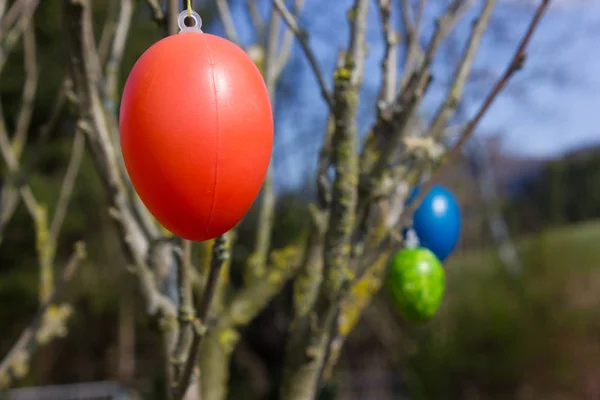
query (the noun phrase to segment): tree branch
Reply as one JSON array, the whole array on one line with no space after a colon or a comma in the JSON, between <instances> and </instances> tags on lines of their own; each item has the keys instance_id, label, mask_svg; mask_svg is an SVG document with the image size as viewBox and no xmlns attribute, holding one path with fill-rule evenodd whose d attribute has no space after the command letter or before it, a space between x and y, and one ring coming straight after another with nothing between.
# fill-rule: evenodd
<instances>
[{"instance_id":1,"label":"tree branch","mask_svg":"<svg viewBox=\"0 0 600 400\"><path fill-rule=\"evenodd\" d=\"M163 26L165 22L165 15L161 7L159 0L145 0L146 4L150 7L154 21L160 26Z\"/></svg>"},{"instance_id":2,"label":"tree branch","mask_svg":"<svg viewBox=\"0 0 600 400\"><path fill-rule=\"evenodd\" d=\"M362 312L372 297L376 294L385 278L386 267L392 249L397 248L397 240L401 240L400 235L388 235L389 230L384 227L379 235L379 239L374 241L360 258L358 270L359 274L352 288L342 302L342 307L336 336L332 343L332 349L325 375L331 371L338 357L343 342L358 320ZM540 5L531 23L510 63L503 75L496 84L473 119L466 126L460 138L450 151L445 161L458 152L460 148L472 133L476 126L510 78L523 64L526 48L544 12L549 4L549 0L545 0ZM429 190L440 170L438 165L437 173L419 192L419 196L412 202L410 206L403 210L396 226L397 230L407 226L415 210ZM382 207L383 213L390 210L386 207Z\"/></svg>"},{"instance_id":3,"label":"tree branch","mask_svg":"<svg viewBox=\"0 0 600 400\"><path fill-rule=\"evenodd\" d=\"M243 46L239 40L239 36L235 27L232 14L227 0L216 0L216 3L220 18L224 26L227 38L238 45Z\"/></svg>"},{"instance_id":4,"label":"tree branch","mask_svg":"<svg viewBox=\"0 0 600 400\"><path fill-rule=\"evenodd\" d=\"M442 166L449 162L454 157L459 154L462 147L470 137L485 114L508 83L513 75L522 68L525 62L527 47L545 12L550 3L550 0L542 0L528 28L514 54L504 72L485 99L474 117L471 119L462 132L459 138L447 153L443 162L438 166L432 176L421 188L418 195L407 208L403 214L399 222L400 227L406 227L411 219L414 212L435 183L442 171Z\"/></svg>"},{"instance_id":5,"label":"tree branch","mask_svg":"<svg viewBox=\"0 0 600 400\"><path fill-rule=\"evenodd\" d=\"M181 374L181 366L185 363L185 358L188 353L193 337L192 324L194 320L195 313L193 301L192 282L192 271L191 258L192 242L187 240L183 240L183 253L181 258L178 262L178 274L179 311L178 316L179 322L178 337L172 359L175 369L174 378L176 382Z\"/></svg>"},{"instance_id":6,"label":"tree branch","mask_svg":"<svg viewBox=\"0 0 600 400\"><path fill-rule=\"evenodd\" d=\"M272 228L274 220L275 208L275 202L276 202L272 178L272 168L270 164L262 187L262 193L258 215L256 238L254 249L247 262L248 268L245 278L247 283L265 274L266 270L266 264L271 242ZM265 43L265 54L264 67L262 71L270 98L271 105L274 109L276 100L276 86L279 77L275 75L274 66L276 60L279 28L279 17L276 12L272 11L268 31L266 31L267 36L263 38Z\"/></svg>"},{"instance_id":7,"label":"tree branch","mask_svg":"<svg viewBox=\"0 0 600 400\"><path fill-rule=\"evenodd\" d=\"M117 105L119 101L118 85L119 75L119 71L121 64L130 27L133 10L133 0L120 0L120 10L115 33L113 40L110 54L105 71L105 81L108 104L108 109L111 113L115 113Z\"/></svg>"},{"instance_id":8,"label":"tree branch","mask_svg":"<svg viewBox=\"0 0 600 400\"><path fill-rule=\"evenodd\" d=\"M471 34L461 60L457 68L445 100L440 106L426 135L435 139L439 139L444 133L449 120L456 109L462 96L464 88L467 82L482 38L490 21L492 13L498 0L487 0L480 14L473 25Z\"/></svg>"},{"instance_id":9,"label":"tree branch","mask_svg":"<svg viewBox=\"0 0 600 400\"><path fill-rule=\"evenodd\" d=\"M329 106L333 108L333 99L329 89L325 81L324 76L319 66L315 56L309 44L308 33L300 27L297 21L292 14L287 8L282 0L273 0L273 4L281 15L288 26L294 33L298 39L316 78L321 91L321 95Z\"/></svg>"},{"instance_id":10,"label":"tree branch","mask_svg":"<svg viewBox=\"0 0 600 400\"><path fill-rule=\"evenodd\" d=\"M366 28L369 2L365 0L356 0L350 12L350 38L347 55L334 75L335 86L333 100L334 131L332 145L334 156L335 177L328 224L325 236L323 282L315 306L315 323L296 327L288 346L281 397L292 400L297 399L313 399L318 391L319 377L326 355L331 327L335 325L339 299L347 289L347 284L352 278L352 272L348 267L350 256L350 242L355 220L359 168L356 123L359 90L362 83L364 62L366 55Z\"/></svg>"},{"instance_id":11,"label":"tree branch","mask_svg":"<svg viewBox=\"0 0 600 400\"><path fill-rule=\"evenodd\" d=\"M54 215L50 227L50 241L54 243L58 241L59 234L65 218L67 209L79 171L83 158L85 147L85 137L82 131L76 130L73 142L69 161L66 172L64 176L59 195L55 208Z\"/></svg>"},{"instance_id":12,"label":"tree branch","mask_svg":"<svg viewBox=\"0 0 600 400\"><path fill-rule=\"evenodd\" d=\"M248 267L246 278L247 282L260 277L266 272L267 260L270 248L276 201L273 184L273 176L272 167L269 166L263 186L258 219L255 245L254 250L247 263ZM290 31L289 26L284 35L283 43L278 52L280 16L273 7L271 14L268 30L266 32L268 36L263 39L265 43L265 57L263 71L265 81L269 94L272 107L274 108L276 103L276 88L284 67L287 63L291 54L289 36ZM294 14L299 13L303 4L303 0L294 0ZM292 32L291 39L295 38Z\"/></svg>"},{"instance_id":13,"label":"tree branch","mask_svg":"<svg viewBox=\"0 0 600 400\"><path fill-rule=\"evenodd\" d=\"M401 13L404 44L405 51L404 54L404 59L403 76L401 82L400 87L403 88L419 60L421 54L420 37L420 25L414 17L411 2L410 0L402 0L400 4L400 13ZM420 0L420 4L424 4L424 0Z\"/></svg>"},{"instance_id":14,"label":"tree branch","mask_svg":"<svg viewBox=\"0 0 600 400\"><path fill-rule=\"evenodd\" d=\"M247 0L246 5L257 37L262 39L264 32L264 23L261 16L257 6L257 0Z\"/></svg>"},{"instance_id":15,"label":"tree branch","mask_svg":"<svg viewBox=\"0 0 600 400\"><path fill-rule=\"evenodd\" d=\"M226 400L229 370L228 366L231 355L239 340L240 336L239 330L255 318L274 296L279 293L288 280L294 276L299 269L302 253L297 245L292 245L273 251L266 274L234 294L221 311L218 319L214 328L209 329L200 351L200 363L202 400Z\"/></svg>"},{"instance_id":16,"label":"tree branch","mask_svg":"<svg viewBox=\"0 0 600 400\"><path fill-rule=\"evenodd\" d=\"M12 145L18 159L19 158L25 145L29 131L29 128L34 108L34 103L36 95L38 79L38 68L36 56L36 49L35 30L32 23L25 31L23 35L24 60L26 77L24 86L20 111L17 118L17 122L15 132L12 141Z\"/></svg>"},{"instance_id":17,"label":"tree branch","mask_svg":"<svg viewBox=\"0 0 600 400\"><path fill-rule=\"evenodd\" d=\"M33 16L36 9L39 4L39 0L17 0L13 5L6 15L0 21L0 72L4 68L7 56L11 52L13 47L18 41L24 31L28 29ZM11 28L15 20L17 20L16 24Z\"/></svg>"},{"instance_id":18,"label":"tree branch","mask_svg":"<svg viewBox=\"0 0 600 400\"><path fill-rule=\"evenodd\" d=\"M290 29L289 25L286 25L282 42L277 60L274 62L273 71L274 75L280 76L283 70L287 64L290 58L292 48L296 35L292 29ZM305 0L294 0L292 12L292 16L296 19L304 6Z\"/></svg>"},{"instance_id":19,"label":"tree branch","mask_svg":"<svg viewBox=\"0 0 600 400\"><path fill-rule=\"evenodd\" d=\"M54 128L64 105L68 86L68 81L64 81L55 99L53 108L46 123L41 126L38 133L38 139L34 145L28 152L32 154L27 163L17 170L13 170L10 173L6 183L2 186L0 193L0 245L2 241L3 232L17 208L20 197L19 193L28 193L24 196L27 200L26 206L30 212L35 209L34 205L37 203L33 197L31 190L24 187L31 173L41 158L36 156L40 153L50 134ZM0 135L7 135L6 128L0 107ZM11 145L6 145L1 152L6 153ZM5 136L5 142L7 142L7 136Z\"/></svg>"},{"instance_id":20,"label":"tree branch","mask_svg":"<svg viewBox=\"0 0 600 400\"><path fill-rule=\"evenodd\" d=\"M404 176L408 173L413 173L417 170L410 165L414 154L414 147L406 143L411 132L417 130L415 118L420 105L432 79L430 71L432 63L440 45L471 4L470 0L453 0L447 9L445 14L437 19L436 28L429 43L424 57L418 68L410 72L410 77L402 87L395 100L387 109L381 111L373 127L368 134L361 156L361 174L360 185L361 193L358 210L361 229L355 233L354 243L360 246L365 237L364 233L369 231L369 227L364 224L377 213L378 203L381 198L387 198L395 186L393 177Z\"/></svg>"},{"instance_id":21,"label":"tree branch","mask_svg":"<svg viewBox=\"0 0 600 400\"><path fill-rule=\"evenodd\" d=\"M65 304L60 306L54 305L57 299L73 276L82 260L86 258L85 246L83 242L77 242L75 246L75 250L64 268L61 279L28 327L24 330L17 341L0 363L0 388L6 388L10 386L13 380L24 377L28 373L31 356L38 346L46 344L56 337L60 337L66 335L66 321L71 313L70 307Z\"/></svg>"},{"instance_id":22,"label":"tree branch","mask_svg":"<svg viewBox=\"0 0 600 400\"><path fill-rule=\"evenodd\" d=\"M155 279L146 262L147 255L150 249L149 241L135 216L126 188L117 154L111 137L109 125L98 89L101 73L98 57L94 42L89 0L63 0L65 13L64 21L68 31L67 40L69 47L70 63L81 119L78 126L86 134L94 163L103 180L108 192L112 206L111 214L116 220L123 236L128 255L134 263L149 314L154 316L158 313L165 317L175 319L177 314L174 303L159 291Z\"/></svg>"},{"instance_id":23,"label":"tree branch","mask_svg":"<svg viewBox=\"0 0 600 400\"><path fill-rule=\"evenodd\" d=\"M216 292L217 284L221 269L230 256L230 252L227 233L216 238L214 243L211 263L208 277L199 311L197 317L197 322L192 341L182 373L175 390L174 396L175 400L181 400L185 395L188 388L194 367L197 363L198 355L198 351L208 329L207 324L207 318L209 314L212 301Z\"/></svg>"},{"instance_id":24,"label":"tree branch","mask_svg":"<svg viewBox=\"0 0 600 400\"><path fill-rule=\"evenodd\" d=\"M382 26L382 30L385 46L384 57L381 64L382 72L382 82L380 92L379 101L382 103L379 108L386 107L392 102L395 96L397 85L397 52L398 36L394 30L390 18L391 18L392 6L391 0L378 0L378 4Z\"/></svg>"}]
</instances>

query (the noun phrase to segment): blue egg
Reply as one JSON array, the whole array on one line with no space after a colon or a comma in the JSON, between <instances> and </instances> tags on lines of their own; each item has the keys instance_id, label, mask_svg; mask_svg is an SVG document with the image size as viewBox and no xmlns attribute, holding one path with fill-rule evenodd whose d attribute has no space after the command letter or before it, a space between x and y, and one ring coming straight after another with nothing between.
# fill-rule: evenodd
<instances>
[{"instance_id":1,"label":"blue egg","mask_svg":"<svg viewBox=\"0 0 600 400\"><path fill-rule=\"evenodd\" d=\"M460 237L461 229L461 215L459 206L457 201L453 194L447 189L440 185L434 185L417 209L413 218L413 228L419 240L421 247L429 248L442 262L452 253L456 246ZM419 191L419 187L415 187L409 196L407 203L410 203L417 195Z\"/></svg>"}]
</instances>

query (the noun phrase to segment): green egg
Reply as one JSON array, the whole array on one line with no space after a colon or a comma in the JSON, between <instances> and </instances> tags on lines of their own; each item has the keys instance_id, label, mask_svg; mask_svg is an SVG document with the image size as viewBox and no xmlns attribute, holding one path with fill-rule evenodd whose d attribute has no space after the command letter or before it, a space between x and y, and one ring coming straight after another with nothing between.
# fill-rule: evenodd
<instances>
[{"instance_id":1,"label":"green egg","mask_svg":"<svg viewBox=\"0 0 600 400\"><path fill-rule=\"evenodd\" d=\"M386 288L393 304L402 317L413 322L423 322L429 320L435 315L441 304L445 289L445 275L443 267L438 258L429 250L425 248L407 248L396 253L391 259L387 277Z\"/></svg>"}]
</instances>

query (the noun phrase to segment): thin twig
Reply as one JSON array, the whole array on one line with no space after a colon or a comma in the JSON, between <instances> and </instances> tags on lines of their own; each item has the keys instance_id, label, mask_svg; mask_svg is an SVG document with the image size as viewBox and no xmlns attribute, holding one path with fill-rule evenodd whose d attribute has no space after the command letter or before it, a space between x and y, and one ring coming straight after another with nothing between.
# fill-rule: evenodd
<instances>
[{"instance_id":1,"label":"thin twig","mask_svg":"<svg viewBox=\"0 0 600 400\"><path fill-rule=\"evenodd\" d=\"M358 177L359 171L357 122L358 94L362 85L366 52L366 35L369 4L369 0L355 0L349 12L350 17L350 34L348 50L335 71L332 114L334 127L331 147L333 154L335 174L323 252L323 279L316 282L318 289L318 296L314 305L314 321L296 325L292 331L285 363L284 374L280 397L288 399L314 399L318 388L320 375L329 347L331 337L339 307L339 300L348 287L348 283L352 278L352 271L348 267L350 258L351 236L355 224L358 195Z\"/></svg>"},{"instance_id":2,"label":"thin twig","mask_svg":"<svg viewBox=\"0 0 600 400\"><path fill-rule=\"evenodd\" d=\"M38 155L42 150L57 122L65 102L67 88L68 86L66 80L59 90L57 96L53 102L53 108L50 113L47 122L42 125L38 131L36 143L30 148L29 152L32 156L28 158L26 163L20 167L18 171L11 172L7 181L2 187L0 194L0 243L2 242L3 232L5 228L12 218L20 200L19 192L22 187L28 180L32 172L41 159ZM6 132L6 126L3 120L2 112L0 106L0 131ZM29 210L32 207L28 206ZM31 198L31 196L26 197Z\"/></svg>"},{"instance_id":3,"label":"thin twig","mask_svg":"<svg viewBox=\"0 0 600 400\"><path fill-rule=\"evenodd\" d=\"M264 29L264 23L262 18L258 9L257 2L256 0L247 0L246 4L251 18L252 24L255 30L256 35L259 39L263 37Z\"/></svg>"},{"instance_id":4,"label":"thin twig","mask_svg":"<svg viewBox=\"0 0 600 400\"><path fill-rule=\"evenodd\" d=\"M150 7L154 21L160 26L162 26L163 25L165 20L165 16L161 6L159 0L145 0L146 4Z\"/></svg>"},{"instance_id":5,"label":"thin twig","mask_svg":"<svg viewBox=\"0 0 600 400\"><path fill-rule=\"evenodd\" d=\"M11 52L13 47L18 41L25 30L29 29L29 27L36 9L39 4L39 0L19 0L21 1L15 2L5 17L0 20L0 72L6 64L7 55ZM11 19L13 10L17 11L14 16L19 18L14 26L10 28L9 20Z\"/></svg>"},{"instance_id":6,"label":"thin twig","mask_svg":"<svg viewBox=\"0 0 600 400\"><path fill-rule=\"evenodd\" d=\"M6 10L7 2L7 0L0 0L0 20L3 17Z\"/></svg>"},{"instance_id":7,"label":"thin twig","mask_svg":"<svg viewBox=\"0 0 600 400\"><path fill-rule=\"evenodd\" d=\"M49 307L55 303L58 297L63 291L66 284L70 281L80 264L86 257L85 245L82 241L75 244L75 250L63 270L61 278L48 299L39 310L37 314L29 325L22 333L17 341L0 363L0 382L6 382L6 377L10 381L10 374L15 375L11 369L14 368L15 359L19 356L29 358L37 345L42 344L43 340L39 340L38 335L39 330L43 327L44 316Z\"/></svg>"},{"instance_id":8,"label":"thin twig","mask_svg":"<svg viewBox=\"0 0 600 400\"><path fill-rule=\"evenodd\" d=\"M269 166L265 180L263 184L259 210L255 246L252 254L248 260L248 272L245 277L247 282L260 277L266 272L267 260L271 244L272 229L275 217L275 210L276 200L273 183L273 168ZM272 8L268 29L265 33L269 36L264 38L265 54L263 73L272 106L276 105L276 87L281 74L291 55L290 47L295 36L290 27L286 26L283 42L278 51L280 21L281 17L279 12ZM304 0L294 0L294 16L298 14L303 6Z\"/></svg>"},{"instance_id":9,"label":"thin twig","mask_svg":"<svg viewBox=\"0 0 600 400\"><path fill-rule=\"evenodd\" d=\"M50 227L50 241L56 243L58 239L60 230L63 224L67 209L83 158L85 147L85 136L81 131L77 130L74 137L70 158L68 165L61 187L53 218Z\"/></svg>"},{"instance_id":10,"label":"thin twig","mask_svg":"<svg viewBox=\"0 0 600 400\"><path fill-rule=\"evenodd\" d=\"M208 277L197 317L197 325L183 370L181 377L176 388L176 392L174 396L175 400L180 400L184 397L189 385L192 375L193 370L197 362L198 354L202 341L206 334L207 328L207 322L213 298L216 292L218 278L220 274L221 268L230 256L229 251L228 234L226 233L215 239L213 247L211 263Z\"/></svg>"},{"instance_id":11,"label":"thin twig","mask_svg":"<svg viewBox=\"0 0 600 400\"><path fill-rule=\"evenodd\" d=\"M293 46L294 40L296 36L293 30L292 30L286 25L282 42L276 62L274 63L273 72L275 76L280 76L282 72L289 60L291 55L291 51ZM295 0L293 5L292 14L296 19L304 6L305 0Z\"/></svg>"},{"instance_id":12,"label":"thin twig","mask_svg":"<svg viewBox=\"0 0 600 400\"><path fill-rule=\"evenodd\" d=\"M297 37L313 71L321 91L322 96L328 105L332 108L334 103L331 93L325 81L324 76L321 70L314 54L309 44L307 32L302 29L292 14L287 8L283 1L284 0L273 0L273 4L281 15L286 23Z\"/></svg>"},{"instance_id":13,"label":"thin twig","mask_svg":"<svg viewBox=\"0 0 600 400\"><path fill-rule=\"evenodd\" d=\"M179 0L166 0L167 5L166 20L165 19L166 25L163 25L163 29L166 35L172 35L177 33L179 28L178 25L178 16L180 12ZM185 4L186 0L182 0L182 3Z\"/></svg>"},{"instance_id":14,"label":"thin twig","mask_svg":"<svg viewBox=\"0 0 600 400\"><path fill-rule=\"evenodd\" d=\"M411 80L413 74L419 76L423 76L424 72L429 71L434 58L438 52L438 48L448 36L459 21L473 4L473 0L452 0L446 10L445 14L439 17L436 21L436 26L434 32L423 57L417 57L421 51L419 43L420 39L420 29L415 22L408 21L410 26L414 26L414 28L410 28L407 34L412 42L409 46L407 59L405 59L405 66L402 79L400 85L401 90L404 90ZM423 83L418 86L422 89ZM404 0L407 4L409 0ZM413 33L411 29L416 29ZM414 71L415 67L419 71ZM410 8L410 4L406 7ZM402 10L406 10L403 6Z\"/></svg>"},{"instance_id":15,"label":"thin twig","mask_svg":"<svg viewBox=\"0 0 600 400\"><path fill-rule=\"evenodd\" d=\"M133 13L133 0L121 0L120 5L120 11L118 19L116 31L113 40L109 59L106 66L105 78L106 82L106 90L109 101L109 111L115 112L118 101L118 87L119 71L121 64L130 27L131 20Z\"/></svg>"},{"instance_id":16,"label":"thin twig","mask_svg":"<svg viewBox=\"0 0 600 400\"><path fill-rule=\"evenodd\" d=\"M269 165L267 172L262 188L262 194L258 214L258 221L256 231L256 239L252 255L248 259L248 266L245 278L246 283L261 276L265 273L268 254L271 243L272 230L275 214L275 204L276 200L274 191L272 165ZM273 8L270 19L266 37L264 38L265 54L263 73L272 106L275 107L276 97L276 85L279 77L275 73L275 65L277 58L277 48L279 37L279 30L280 16Z\"/></svg>"},{"instance_id":17,"label":"thin twig","mask_svg":"<svg viewBox=\"0 0 600 400\"><path fill-rule=\"evenodd\" d=\"M0 22L0 40L4 40L8 36L8 32L18 19L21 16L29 12L28 6L37 7L37 3L40 1L22 0L16 0L12 5L6 14L5 14ZM31 15L27 16L31 18Z\"/></svg>"},{"instance_id":18,"label":"thin twig","mask_svg":"<svg viewBox=\"0 0 600 400\"><path fill-rule=\"evenodd\" d=\"M385 45L384 57L381 63L382 73L382 82L380 92L379 101L386 105L392 102L395 96L397 84L397 46L398 38L391 22L392 5L390 0L378 0L378 4L380 13L383 37Z\"/></svg>"},{"instance_id":19,"label":"thin twig","mask_svg":"<svg viewBox=\"0 0 600 400\"><path fill-rule=\"evenodd\" d=\"M460 62L456 70L445 100L440 106L426 135L435 139L439 139L444 134L444 130L451 116L456 109L458 105L469 76L482 38L485 32L491 18L493 10L498 0L487 0L480 14L473 25L471 34Z\"/></svg>"},{"instance_id":20,"label":"thin twig","mask_svg":"<svg viewBox=\"0 0 600 400\"><path fill-rule=\"evenodd\" d=\"M102 66L106 60L107 60L117 27L116 21L120 13L119 10L119 0L108 0L109 4L107 6L106 17L98 45L98 53Z\"/></svg>"},{"instance_id":21,"label":"thin twig","mask_svg":"<svg viewBox=\"0 0 600 400\"><path fill-rule=\"evenodd\" d=\"M26 74L20 110L17 119L16 129L12 139L12 145L18 159L19 158L25 145L34 108L34 103L37 89L38 79L38 68L36 56L36 47L35 30L32 22L27 30L26 28L23 36L24 61Z\"/></svg>"},{"instance_id":22,"label":"thin twig","mask_svg":"<svg viewBox=\"0 0 600 400\"><path fill-rule=\"evenodd\" d=\"M404 47L404 60L403 77L401 83L401 87L404 87L414 68L421 52L420 39L420 27L414 17L410 0L402 0L400 6L400 12L402 20L402 24Z\"/></svg>"},{"instance_id":23,"label":"thin twig","mask_svg":"<svg viewBox=\"0 0 600 400\"><path fill-rule=\"evenodd\" d=\"M179 314L178 312L179 326L179 333L172 359L175 368L174 381L176 382L180 379L181 367L185 361L185 357L190 347L193 337L192 325L195 312L193 303L192 282L192 267L191 260L192 242L187 240L183 240L182 257L177 263L178 271Z\"/></svg>"},{"instance_id":24,"label":"thin twig","mask_svg":"<svg viewBox=\"0 0 600 400\"><path fill-rule=\"evenodd\" d=\"M38 71L36 53L35 33L33 27L25 31L23 39L24 59L24 67L26 74L21 105L14 134L9 142L3 113L0 107L0 140L2 148L0 152L9 166L9 178L0 191L0 242L2 242L2 232L16 211L19 201L19 191L27 201L27 207L33 217L37 204L30 188L15 188L13 184L19 171L20 158L28 135L30 122L33 112L38 80Z\"/></svg>"},{"instance_id":25,"label":"thin twig","mask_svg":"<svg viewBox=\"0 0 600 400\"><path fill-rule=\"evenodd\" d=\"M8 168L10 174L14 176L18 172L19 168L18 160L10 142L3 119L0 122L0 152ZM38 203L29 185L24 184L19 189L19 191L28 211L34 220L37 218L38 207ZM4 215L2 215L2 220L4 220ZM0 225L5 224L1 221ZM2 111L0 107L0 115ZM3 209L5 207L1 205Z\"/></svg>"},{"instance_id":26,"label":"thin twig","mask_svg":"<svg viewBox=\"0 0 600 400\"><path fill-rule=\"evenodd\" d=\"M439 177L442 171L441 167L452 160L452 158L459 154L462 147L473 133L475 129L485 114L508 83L513 75L523 67L526 57L526 51L531 39L551 1L552 0L542 0L526 32L503 74L494 86L484 101L475 115L466 126L459 138L448 152L443 163L436 170L428 181L421 188L418 195L411 203L404 212L398 223L400 228L406 227L412 218L412 215Z\"/></svg>"},{"instance_id":27,"label":"thin twig","mask_svg":"<svg viewBox=\"0 0 600 400\"><path fill-rule=\"evenodd\" d=\"M241 46L241 42L239 40L239 36L233 20L233 16L227 0L216 0L216 3L220 18L224 26L227 38L231 41Z\"/></svg>"},{"instance_id":28,"label":"thin twig","mask_svg":"<svg viewBox=\"0 0 600 400\"><path fill-rule=\"evenodd\" d=\"M413 127L416 114L431 82L431 69L433 61L443 40L448 36L457 22L471 5L472 0L453 0L447 9L445 14L438 18L435 30L425 52L423 59L417 69L409 73L409 78L401 84L401 89L392 105L382 112L370 134L373 138L369 139L360 159L369 161L374 160L373 165L361 165L361 169L370 173L365 175L369 181L366 186L370 188L364 192L362 204L369 205L379 192L383 192L386 185L385 174L390 168L391 163L398 154L402 154L405 149L402 140ZM379 153L379 157L372 157L373 152Z\"/></svg>"},{"instance_id":29,"label":"thin twig","mask_svg":"<svg viewBox=\"0 0 600 400\"><path fill-rule=\"evenodd\" d=\"M98 88L101 77L101 72L93 34L90 4L89 0L63 0L65 13L64 20L69 29L67 43L69 47L71 74L78 100L77 105L81 119L77 125L85 133L92 158L110 197L111 205L111 215L117 220L128 255L134 264L149 315L156 315L160 312L165 318L176 318L177 312L174 302L160 291L155 278L147 262L147 257L150 246L149 240L136 218L120 166L118 155L111 137L109 124Z\"/></svg>"}]
</instances>

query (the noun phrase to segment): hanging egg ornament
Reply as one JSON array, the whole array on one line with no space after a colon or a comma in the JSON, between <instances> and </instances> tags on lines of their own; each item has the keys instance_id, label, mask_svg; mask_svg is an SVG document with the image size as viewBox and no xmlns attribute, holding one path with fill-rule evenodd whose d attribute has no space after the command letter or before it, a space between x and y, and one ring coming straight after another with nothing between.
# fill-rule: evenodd
<instances>
[{"instance_id":1,"label":"hanging egg ornament","mask_svg":"<svg viewBox=\"0 0 600 400\"><path fill-rule=\"evenodd\" d=\"M386 283L387 292L395 308L403 318L415 322L423 322L429 320L435 315L441 304L445 289L445 274L442 264L430 250L420 247L406 248L396 253L390 261Z\"/></svg>"},{"instance_id":2,"label":"hanging egg ornament","mask_svg":"<svg viewBox=\"0 0 600 400\"><path fill-rule=\"evenodd\" d=\"M434 185L424 198L414 214L413 219L413 228L419 240L421 246L429 249L442 261L446 260L448 256L452 253L456 246L460 237L461 229L461 217L460 208L457 201L452 193L447 189L440 185ZM419 189L416 189L411 196L414 200Z\"/></svg>"},{"instance_id":3,"label":"hanging egg ornament","mask_svg":"<svg viewBox=\"0 0 600 400\"><path fill-rule=\"evenodd\" d=\"M188 14L184 10L179 17L180 34L169 36L157 42L143 53L132 69L125 84L120 111L120 141L126 168L137 194L156 220L172 233L184 239L202 241L214 238L233 228L245 215L258 195L266 175L270 161L273 143L273 116L268 92L262 76L252 60L241 48L226 39L200 31L202 21L197 13L193 13L194 26L189 27L184 23Z\"/></svg>"}]
</instances>

